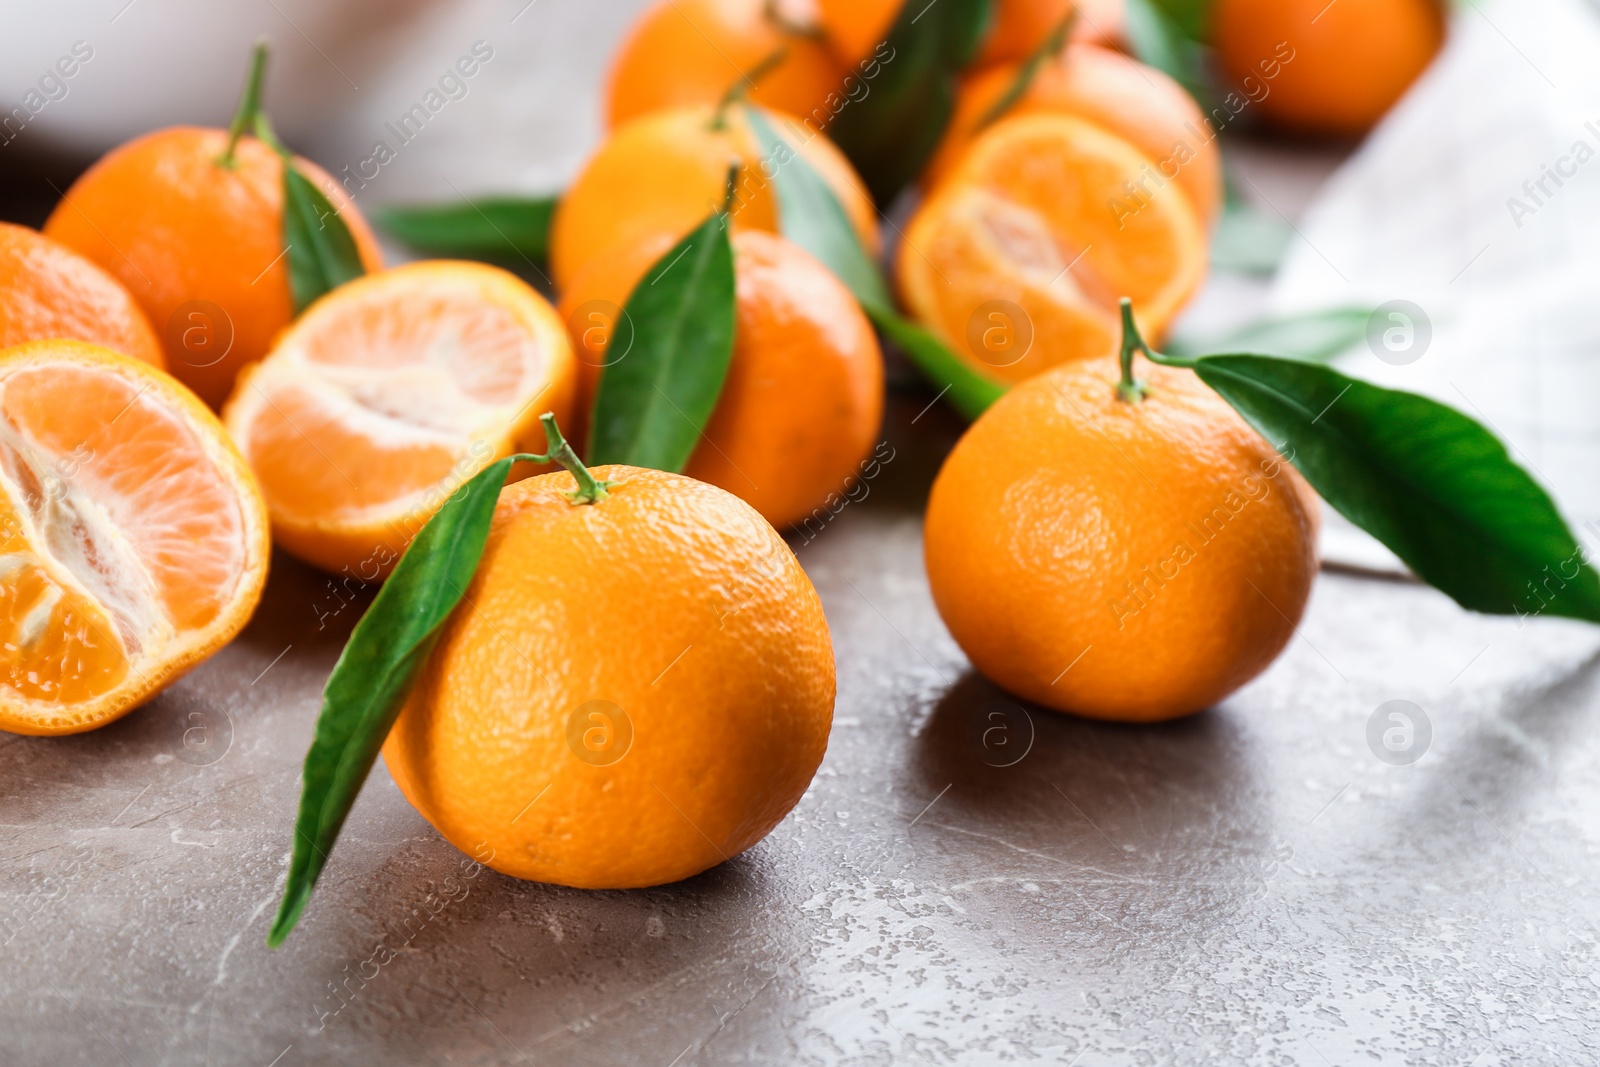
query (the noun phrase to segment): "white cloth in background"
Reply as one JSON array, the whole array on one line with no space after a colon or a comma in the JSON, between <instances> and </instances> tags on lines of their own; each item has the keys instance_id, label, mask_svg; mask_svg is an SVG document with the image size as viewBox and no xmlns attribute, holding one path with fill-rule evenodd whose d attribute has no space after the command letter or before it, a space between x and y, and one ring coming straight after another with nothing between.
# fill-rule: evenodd
<instances>
[{"instance_id":1,"label":"white cloth in background","mask_svg":"<svg viewBox=\"0 0 1600 1067\"><path fill-rule=\"evenodd\" d=\"M1543 481L1583 540L1600 544L1600 11L1581 0L1484 0L1457 10L1448 44L1436 63L1333 178L1304 218L1272 288L1270 309L1279 315L1341 305L1378 305L1401 298L1420 306L1432 322L1432 342L1420 359L1394 366L1362 348L1341 358L1340 369L1378 383L1431 395L1488 424L1507 443L1514 457ZM1335 562L1386 569L1400 567L1386 549L1332 513L1322 549Z\"/></svg>"}]
</instances>

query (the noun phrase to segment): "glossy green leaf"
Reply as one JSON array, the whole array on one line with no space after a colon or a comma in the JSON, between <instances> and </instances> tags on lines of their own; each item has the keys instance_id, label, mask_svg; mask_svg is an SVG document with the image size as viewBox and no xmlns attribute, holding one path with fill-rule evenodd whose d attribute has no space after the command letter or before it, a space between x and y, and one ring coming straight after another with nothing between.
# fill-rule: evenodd
<instances>
[{"instance_id":1,"label":"glossy green leaf","mask_svg":"<svg viewBox=\"0 0 1600 1067\"><path fill-rule=\"evenodd\" d=\"M1187 338L1174 338L1165 345L1165 352L1171 356L1190 357L1213 353L1267 353L1282 358L1314 362L1326 362L1347 352L1364 341L1371 312L1370 308L1344 307L1293 316L1261 320L1216 339L1198 341Z\"/></svg>"},{"instance_id":2,"label":"glossy green leaf","mask_svg":"<svg viewBox=\"0 0 1600 1067\"><path fill-rule=\"evenodd\" d=\"M930 383L940 389L940 396L946 399L968 419L975 419L1005 392L1006 386L974 369L929 331L886 310L867 308L868 314L887 338L895 343L919 368Z\"/></svg>"},{"instance_id":3,"label":"glossy green leaf","mask_svg":"<svg viewBox=\"0 0 1600 1067\"><path fill-rule=\"evenodd\" d=\"M268 936L268 946L279 946L295 925L330 854L340 830L442 627L468 586L480 561L497 499L514 460L507 457L492 464L464 484L423 526L355 627L325 687L322 708L303 770L303 783L289 873L278 912Z\"/></svg>"},{"instance_id":4,"label":"glossy green leaf","mask_svg":"<svg viewBox=\"0 0 1600 1067\"><path fill-rule=\"evenodd\" d=\"M735 321L735 276L725 214L717 211L658 260L628 297L620 320L629 324L632 344L625 353L606 353L611 361L602 376L592 416L588 461L597 464L627 464L675 472L682 470L698 442L723 387L733 352Z\"/></svg>"},{"instance_id":5,"label":"glossy green leaf","mask_svg":"<svg viewBox=\"0 0 1600 1067\"><path fill-rule=\"evenodd\" d=\"M1205 107L1215 95L1209 76L1207 49L1186 33L1177 20L1157 0L1125 0L1127 34L1136 56L1143 62L1164 72L1177 81Z\"/></svg>"},{"instance_id":6,"label":"glossy green leaf","mask_svg":"<svg viewBox=\"0 0 1600 1067\"><path fill-rule=\"evenodd\" d=\"M833 191L760 112L751 108L750 119L777 190L783 235L811 252L842 280L883 334L909 356L940 393L968 418L975 418L1005 390L1003 386L974 369L926 329L906 321L896 311L881 272L866 253Z\"/></svg>"},{"instance_id":7,"label":"glossy green leaf","mask_svg":"<svg viewBox=\"0 0 1600 1067\"><path fill-rule=\"evenodd\" d=\"M287 159L283 168L284 184L283 236L287 250L287 260L294 310L297 315L313 302L340 285L363 275L366 271L354 240L347 226L327 197Z\"/></svg>"},{"instance_id":8,"label":"glossy green leaf","mask_svg":"<svg viewBox=\"0 0 1600 1067\"><path fill-rule=\"evenodd\" d=\"M558 201L556 197L499 196L436 204L394 205L375 209L374 219L384 230L409 247L426 255L495 261L523 261L542 268L547 256L549 227Z\"/></svg>"},{"instance_id":9,"label":"glossy green leaf","mask_svg":"<svg viewBox=\"0 0 1600 1067\"><path fill-rule=\"evenodd\" d=\"M776 188L782 235L814 255L839 277L864 307L892 310L892 300L878 267L867 254L836 195L816 171L773 125L772 117L752 106L745 115L760 145L765 168Z\"/></svg>"},{"instance_id":10,"label":"glossy green leaf","mask_svg":"<svg viewBox=\"0 0 1600 1067\"><path fill-rule=\"evenodd\" d=\"M1423 579L1469 609L1493 614L1549 614L1600 622L1600 580L1546 491L1512 460L1500 440L1471 418L1437 401L1351 379L1326 366L1254 355L1213 355L1194 361L1194 370L1291 461L1330 505L1383 543Z\"/></svg>"},{"instance_id":11,"label":"glossy green leaf","mask_svg":"<svg viewBox=\"0 0 1600 1067\"><path fill-rule=\"evenodd\" d=\"M971 61L991 23L994 0L912 0L902 6L891 31L873 54L849 74L839 111L826 131L853 162L878 204L887 205L922 169L936 147L953 111L958 74Z\"/></svg>"}]
</instances>

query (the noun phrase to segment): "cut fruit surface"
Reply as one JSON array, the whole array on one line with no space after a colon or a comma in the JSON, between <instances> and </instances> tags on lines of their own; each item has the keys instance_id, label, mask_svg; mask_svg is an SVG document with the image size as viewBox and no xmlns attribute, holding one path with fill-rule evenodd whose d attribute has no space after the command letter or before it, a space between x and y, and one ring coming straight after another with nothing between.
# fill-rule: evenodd
<instances>
[{"instance_id":1,"label":"cut fruit surface","mask_svg":"<svg viewBox=\"0 0 1600 1067\"><path fill-rule=\"evenodd\" d=\"M98 346L65 340L35 341L0 351L0 728L22 733L59 734L95 728L127 712L232 638L246 624L262 592L270 549L266 510L253 478L216 419L192 393L158 370Z\"/></svg>"},{"instance_id":2,"label":"cut fruit surface","mask_svg":"<svg viewBox=\"0 0 1600 1067\"><path fill-rule=\"evenodd\" d=\"M1131 297L1146 335L1156 339L1202 280L1207 257L1203 228L1187 196L1163 178L1154 164L1129 142L1079 118L1056 114L1030 114L1002 120L977 139L961 162L911 220L897 258L897 278L907 306L976 367L1000 381L1017 382L1063 361L1115 354L1119 297Z\"/></svg>"},{"instance_id":3,"label":"cut fruit surface","mask_svg":"<svg viewBox=\"0 0 1600 1067\"><path fill-rule=\"evenodd\" d=\"M483 264L431 260L352 281L317 303L283 335L267 358L243 375L223 414L226 425L259 478L279 544L315 565L370 581L386 573L424 522L460 484L491 462L523 447L542 452L538 417L548 410L568 419L575 391L575 361L561 321L545 300L512 274Z\"/></svg>"}]
</instances>

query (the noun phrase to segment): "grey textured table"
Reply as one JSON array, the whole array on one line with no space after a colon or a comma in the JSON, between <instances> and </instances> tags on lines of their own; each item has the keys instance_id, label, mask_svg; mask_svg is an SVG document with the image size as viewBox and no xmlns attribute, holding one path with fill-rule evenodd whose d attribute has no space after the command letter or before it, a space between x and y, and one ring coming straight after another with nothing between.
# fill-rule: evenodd
<instances>
[{"instance_id":1,"label":"grey textured table","mask_svg":"<svg viewBox=\"0 0 1600 1067\"><path fill-rule=\"evenodd\" d=\"M334 600L323 576L279 556L261 613L240 639L152 705L97 733L65 739L0 738L0 1056L9 1065L303 1064L930 1063L1578 1064L1597 1060L1595 875L1600 868L1600 632L1570 623L1476 618L1418 586L1324 574L1299 637L1266 676L1214 711L1169 726L1124 729L1020 707L972 674L935 615L920 567L920 507L956 421L918 394L895 398L887 432L896 452L870 492L798 553L822 593L836 642L840 687L832 744L814 785L791 817L751 852L686 883L645 891L587 893L462 872L463 859L406 804L380 765L354 812L305 921L282 951L262 946L283 877L299 771L325 677L363 602L317 622ZM1416 701L1433 722L1430 750L1411 767L1381 762L1366 741L1372 711L1395 697ZM981 741L998 720L1011 747Z\"/></svg>"}]
</instances>

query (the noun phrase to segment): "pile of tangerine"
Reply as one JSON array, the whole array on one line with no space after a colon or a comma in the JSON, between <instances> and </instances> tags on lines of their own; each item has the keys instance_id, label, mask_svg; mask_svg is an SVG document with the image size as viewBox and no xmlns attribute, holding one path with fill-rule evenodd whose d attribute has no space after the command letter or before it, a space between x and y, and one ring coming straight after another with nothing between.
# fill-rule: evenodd
<instances>
[{"instance_id":1,"label":"pile of tangerine","mask_svg":"<svg viewBox=\"0 0 1600 1067\"><path fill-rule=\"evenodd\" d=\"M0 223L0 727L34 735L92 730L132 710L238 634L262 596L271 545L327 571L378 582L456 487L497 459L537 448L546 412L580 441L608 360L609 331L592 329L591 308L621 306L649 268L719 202L729 159L756 176L762 158L747 112L757 105L802 130L895 23L897 0L673 0L648 7L619 49L607 85L608 134L562 198L549 239L559 310L513 274L478 263L430 260L387 269L362 213L314 163L293 161L340 213L367 273L296 313L284 244L284 156L241 129L163 128L114 149L71 186L41 232ZM1081 0L1071 40L1044 61L1000 119L991 111L1071 9L1071 0L1000 0L894 255L903 305L979 372L1014 388L978 420L945 462L925 516L926 564L938 610L976 667L1001 686L1047 707L1102 718L1147 722L1196 712L1223 698L1271 663L1300 619L1316 568L1317 500L1267 444L1193 377L1153 366L1139 404L1118 393L1119 298L1132 297L1146 335L1157 340L1202 282L1222 189L1220 154L1197 104L1169 77L1124 55L1121 3ZM730 210L737 296L733 363L709 424L682 474L618 466L518 472L497 505L482 564L427 662L383 751L404 794L449 840L507 874L582 887L638 887L688 877L758 842L798 801L824 755L836 691L833 652L817 594L778 533L846 489L879 439L885 377L877 337L850 293L818 260L781 236L776 191L748 181ZM1340 5L1221 0L1216 15L1223 65L1243 79L1280 30L1298 49L1274 84L1270 117L1289 128L1355 133L1376 119L1438 46L1440 23L1423 0L1347 0ZM881 250L880 211L846 157L819 131L798 149L840 201L864 248ZM994 302L1021 309L1034 336L1020 357L966 343ZM1360 78L1358 24L1375 15L1396 24L1393 85ZM746 95L731 91L758 65L769 68Z\"/></svg>"}]
</instances>

